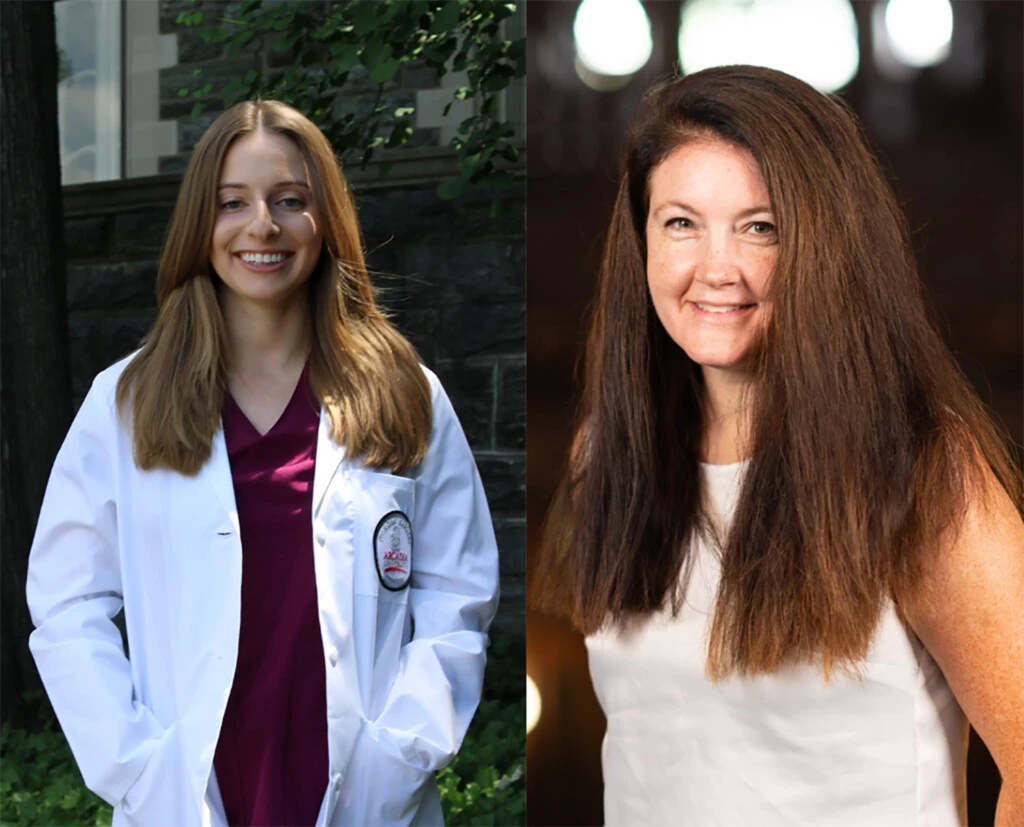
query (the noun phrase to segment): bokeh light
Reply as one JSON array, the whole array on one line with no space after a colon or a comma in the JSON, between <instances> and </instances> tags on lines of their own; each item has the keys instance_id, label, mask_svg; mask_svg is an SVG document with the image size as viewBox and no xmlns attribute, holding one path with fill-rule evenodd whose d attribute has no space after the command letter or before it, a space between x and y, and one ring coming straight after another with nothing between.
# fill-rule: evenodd
<instances>
[{"instance_id":1,"label":"bokeh light","mask_svg":"<svg viewBox=\"0 0 1024 827\"><path fill-rule=\"evenodd\" d=\"M837 91L851 81L859 68L858 28L850 0L691 0L682 6L678 41L681 66L687 74L714 66L733 64L749 64L772 68L789 73L825 92Z\"/></svg>"}]
</instances>

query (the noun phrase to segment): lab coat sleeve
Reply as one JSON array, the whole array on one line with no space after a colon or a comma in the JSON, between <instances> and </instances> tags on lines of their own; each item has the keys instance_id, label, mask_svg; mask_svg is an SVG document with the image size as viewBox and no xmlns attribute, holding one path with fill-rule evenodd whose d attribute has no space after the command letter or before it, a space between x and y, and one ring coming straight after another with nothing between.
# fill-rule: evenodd
<instances>
[{"instance_id":1,"label":"lab coat sleeve","mask_svg":"<svg viewBox=\"0 0 1024 827\"><path fill-rule=\"evenodd\" d=\"M414 768L430 772L445 767L457 752L480 700L486 655L487 630L497 608L499 580L498 552L484 490L469 446L446 394L432 375L434 423L431 444L418 477L413 540L413 568L408 599L414 628L412 639L402 648L397 676L379 717L369 724L371 737L386 750Z\"/></svg>"},{"instance_id":2,"label":"lab coat sleeve","mask_svg":"<svg viewBox=\"0 0 1024 827\"><path fill-rule=\"evenodd\" d=\"M125 654L120 631L112 620L123 606L118 544L116 490L118 427L111 389L103 389L97 380L86 397L57 456L46 489L29 560L26 592L34 629L28 643L50 700L88 788L113 805L120 802L141 773L165 729L154 715L134 697L131 667Z\"/></svg>"}]
</instances>

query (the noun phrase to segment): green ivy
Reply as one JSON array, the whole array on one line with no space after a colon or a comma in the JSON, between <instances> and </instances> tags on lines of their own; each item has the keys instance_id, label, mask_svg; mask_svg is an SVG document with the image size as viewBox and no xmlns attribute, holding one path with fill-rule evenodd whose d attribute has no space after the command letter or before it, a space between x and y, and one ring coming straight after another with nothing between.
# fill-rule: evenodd
<instances>
[{"instance_id":1,"label":"green ivy","mask_svg":"<svg viewBox=\"0 0 1024 827\"><path fill-rule=\"evenodd\" d=\"M525 824L525 676L522 651L505 639L499 639L491 650L485 681L483 700L460 751L450 766L437 775L447 825L515 825ZM50 705L43 694L38 692L26 696L30 709L35 711L36 724L29 730L15 729L5 723L0 731L0 825L110 825L112 818L112 808L86 789L69 748L56 722Z\"/></svg>"},{"instance_id":2,"label":"green ivy","mask_svg":"<svg viewBox=\"0 0 1024 827\"><path fill-rule=\"evenodd\" d=\"M526 807L525 699L525 670L523 652L507 638L499 638L492 646L484 682L483 699L461 749L451 764L437 775L447 825L525 825Z\"/></svg>"},{"instance_id":3,"label":"green ivy","mask_svg":"<svg viewBox=\"0 0 1024 827\"><path fill-rule=\"evenodd\" d=\"M461 121L450 145L460 161L460 178L443 182L436 191L441 199L454 199L469 187L495 191L512 180L505 167L518 159L512 123L499 119L498 95L514 79L525 75L525 39L503 40L499 24L515 11L515 3L499 0L352 0L341 2L277 2L264 5L262 0L246 0L232 17L217 16L224 6L211 0L192 0L193 9L177 15L178 25L197 28L207 43L223 43L226 58L261 52L267 47L292 58L286 68L261 72L252 70L219 86L209 83L180 90L179 95L196 99L193 116L201 114L208 102L224 107L259 96L281 99L304 112L321 128L342 159L356 151L364 167L379 149L400 147L412 136L414 107L393 108L384 102L385 87L406 63L417 61L444 76L449 70L467 73L467 85L454 90L445 115L455 101L473 100L475 114ZM372 102L357 100L354 107L339 109L337 94L357 66L363 66L375 90Z\"/></svg>"},{"instance_id":4,"label":"green ivy","mask_svg":"<svg viewBox=\"0 0 1024 827\"><path fill-rule=\"evenodd\" d=\"M26 695L27 706L35 712L36 726L29 730L17 729L5 723L0 730L0 825L111 825L112 808L86 789L67 743L57 725L50 705L41 691Z\"/></svg>"}]
</instances>

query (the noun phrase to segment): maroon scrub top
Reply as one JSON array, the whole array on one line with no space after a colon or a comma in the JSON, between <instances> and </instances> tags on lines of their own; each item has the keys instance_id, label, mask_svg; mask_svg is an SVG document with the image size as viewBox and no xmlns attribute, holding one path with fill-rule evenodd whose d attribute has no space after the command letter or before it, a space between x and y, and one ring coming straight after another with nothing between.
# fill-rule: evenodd
<instances>
[{"instance_id":1,"label":"maroon scrub top","mask_svg":"<svg viewBox=\"0 0 1024 827\"><path fill-rule=\"evenodd\" d=\"M284 412L271 430L261 436L229 395L225 401L223 424L233 481L242 542L241 618L237 665L213 763L228 820L231 825L314 825L328 782L328 761L325 664L320 628L314 567L311 510L319 411L309 389L307 365Z\"/></svg>"}]
</instances>

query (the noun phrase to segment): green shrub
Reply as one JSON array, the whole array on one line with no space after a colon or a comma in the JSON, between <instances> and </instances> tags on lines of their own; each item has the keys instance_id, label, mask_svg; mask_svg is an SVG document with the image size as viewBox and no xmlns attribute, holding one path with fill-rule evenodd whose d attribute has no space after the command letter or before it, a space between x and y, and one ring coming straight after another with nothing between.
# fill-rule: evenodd
<instances>
[{"instance_id":1,"label":"green shrub","mask_svg":"<svg viewBox=\"0 0 1024 827\"><path fill-rule=\"evenodd\" d=\"M519 825L525 822L525 676L522 650L501 638L492 647L484 685L484 697L460 751L450 766L437 775L447 825ZM110 825L112 817L111 807L85 788L82 778L45 695L37 692L26 698L37 717L31 729L16 729L5 723L0 731L0 825Z\"/></svg>"},{"instance_id":2,"label":"green shrub","mask_svg":"<svg viewBox=\"0 0 1024 827\"><path fill-rule=\"evenodd\" d=\"M520 825L525 823L526 795L525 762L525 664L521 646L515 646L508 638L499 638L491 648L484 686L483 700L459 753L450 765L437 775L447 825Z\"/></svg>"},{"instance_id":3,"label":"green shrub","mask_svg":"<svg viewBox=\"0 0 1024 827\"><path fill-rule=\"evenodd\" d=\"M112 809L86 788L63 734L59 729L48 701L41 692L34 692L25 698L35 713L35 726L30 730L16 729L5 723L0 730L0 825L110 825L112 817Z\"/></svg>"}]
</instances>

